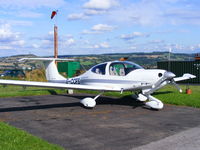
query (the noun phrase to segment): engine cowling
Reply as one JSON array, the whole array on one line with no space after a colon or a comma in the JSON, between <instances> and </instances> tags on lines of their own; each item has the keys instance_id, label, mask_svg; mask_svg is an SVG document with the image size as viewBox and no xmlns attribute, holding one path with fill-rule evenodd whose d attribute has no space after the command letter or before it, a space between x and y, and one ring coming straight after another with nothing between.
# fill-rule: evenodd
<instances>
[{"instance_id":1,"label":"engine cowling","mask_svg":"<svg viewBox=\"0 0 200 150\"><path fill-rule=\"evenodd\" d=\"M86 107L88 108L92 108L96 106L96 101L92 98L88 97L83 99L79 102L82 104Z\"/></svg>"}]
</instances>

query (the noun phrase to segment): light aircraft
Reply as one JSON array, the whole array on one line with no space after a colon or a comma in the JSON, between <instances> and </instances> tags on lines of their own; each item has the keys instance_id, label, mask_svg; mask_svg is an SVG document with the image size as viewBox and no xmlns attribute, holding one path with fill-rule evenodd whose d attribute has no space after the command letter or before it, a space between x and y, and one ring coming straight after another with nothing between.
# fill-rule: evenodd
<instances>
[{"instance_id":1,"label":"light aircraft","mask_svg":"<svg viewBox=\"0 0 200 150\"><path fill-rule=\"evenodd\" d=\"M46 78L48 82L23 81L17 80L0 80L0 84L7 85L33 86L40 87L60 88L67 89L72 89L93 90L100 91L100 94L93 98L87 97L79 101L86 107L91 108L95 107L97 98L107 91L119 92L122 93L125 91L137 92L132 96L139 101L143 101L146 106L150 108L157 109L162 109L164 105L160 100L150 95L155 91L159 89L168 84L173 84L181 93L182 91L176 83L176 81L186 80L197 77L187 73L180 77L174 77L177 76L173 73L165 70L157 69L145 69L140 66L139 65L129 61L113 61L101 63L96 65L81 75L76 77L66 79L61 75L59 73L56 66L55 61L70 61L69 59L49 58L24 58L20 61L27 60L32 60L43 61L45 65Z\"/></svg>"}]
</instances>

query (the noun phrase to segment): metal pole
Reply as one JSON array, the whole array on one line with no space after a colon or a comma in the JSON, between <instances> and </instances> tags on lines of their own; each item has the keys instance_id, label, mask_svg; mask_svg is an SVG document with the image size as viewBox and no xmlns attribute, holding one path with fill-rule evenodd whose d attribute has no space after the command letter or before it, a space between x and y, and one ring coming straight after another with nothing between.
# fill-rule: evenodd
<instances>
[{"instance_id":1,"label":"metal pole","mask_svg":"<svg viewBox=\"0 0 200 150\"><path fill-rule=\"evenodd\" d=\"M58 56L58 32L57 31L58 29L56 25L54 25L54 58L57 58Z\"/></svg>"},{"instance_id":2,"label":"metal pole","mask_svg":"<svg viewBox=\"0 0 200 150\"><path fill-rule=\"evenodd\" d=\"M172 50L171 51L171 46L169 49L168 62L168 71L172 70L171 69L171 61L170 63L171 59L170 56L171 58L170 54Z\"/></svg>"}]
</instances>

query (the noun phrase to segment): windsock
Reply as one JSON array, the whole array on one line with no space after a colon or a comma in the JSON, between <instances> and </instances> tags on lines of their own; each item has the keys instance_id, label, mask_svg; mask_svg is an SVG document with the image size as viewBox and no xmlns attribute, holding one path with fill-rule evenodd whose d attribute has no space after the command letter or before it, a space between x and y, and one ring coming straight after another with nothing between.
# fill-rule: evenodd
<instances>
[{"instance_id":1,"label":"windsock","mask_svg":"<svg viewBox=\"0 0 200 150\"><path fill-rule=\"evenodd\" d=\"M58 10L54 11L52 11L51 18L52 20L56 14L57 15Z\"/></svg>"}]
</instances>

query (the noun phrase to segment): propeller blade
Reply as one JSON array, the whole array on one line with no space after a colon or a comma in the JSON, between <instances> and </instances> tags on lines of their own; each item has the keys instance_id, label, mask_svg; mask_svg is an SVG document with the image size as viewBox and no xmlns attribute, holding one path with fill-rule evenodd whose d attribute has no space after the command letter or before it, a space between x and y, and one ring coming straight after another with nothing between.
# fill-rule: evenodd
<instances>
[{"instance_id":1,"label":"propeller blade","mask_svg":"<svg viewBox=\"0 0 200 150\"><path fill-rule=\"evenodd\" d=\"M180 93L182 93L182 90L179 86L174 80L173 78L171 81L171 85L172 84L177 88Z\"/></svg>"}]
</instances>

